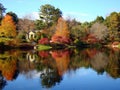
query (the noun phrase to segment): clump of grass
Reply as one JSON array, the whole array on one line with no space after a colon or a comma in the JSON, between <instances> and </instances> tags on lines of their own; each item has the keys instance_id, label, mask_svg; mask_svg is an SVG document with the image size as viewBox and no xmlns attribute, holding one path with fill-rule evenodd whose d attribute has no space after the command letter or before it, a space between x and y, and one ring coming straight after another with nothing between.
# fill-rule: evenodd
<instances>
[{"instance_id":1,"label":"clump of grass","mask_svg":"<svg viewBox=\"0 0 120 90\"><path fill-rule=\"evenodd\" d=\"M40 44L36 46L35 45L35 49L39 50L39 51L52 49L52 47L48 45L44 45Z\"/></svg>"}]
</instances>

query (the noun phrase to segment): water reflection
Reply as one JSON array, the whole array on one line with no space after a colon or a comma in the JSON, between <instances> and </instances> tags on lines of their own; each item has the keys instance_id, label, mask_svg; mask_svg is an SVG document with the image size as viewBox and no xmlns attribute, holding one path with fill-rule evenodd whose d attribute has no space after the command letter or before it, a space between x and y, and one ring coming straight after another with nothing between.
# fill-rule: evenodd
<instances>
[{"instance_id":1,"label":"water reflection","mask_svg":"<svg viewBox=\"0 0 120 90\"><path fill-rule=\"evenodd\" d=\"M2 87L3 89L6 84L6 81L0 71L0 90L2 90Z\"/></svg>"},{"instance_id":2,"label":"water reflection","mask_svg":"<svg viewBox=\"0 0 120 90\"><path fill-rule=\"evenodd\" d=\"M72 71L76 71L80 68L84 67L85 68L91 68L99 74L107 73L109 76L115 79L120 78L120 59L119 61L120 52L118 51L114 51L105 49L101 49L99 50L95 48L86 48L88 49L80 50L75 49L73 50L60 50L42 51L38 51L40 52L34 51L22 51L18 50L4 51L0 52L0 89L4 88L5 86L5 85L9 84L8 81L12 81L14 84L14 80L16 80L19 76L21 74L28 78L33 78L35 75L36 72L39 75L40 81L40 82L43 88L50 88L60 84L63 79L63 75ZM35 72L35 73L32 72L36 71Z\"/></svg>"}]
</instances>

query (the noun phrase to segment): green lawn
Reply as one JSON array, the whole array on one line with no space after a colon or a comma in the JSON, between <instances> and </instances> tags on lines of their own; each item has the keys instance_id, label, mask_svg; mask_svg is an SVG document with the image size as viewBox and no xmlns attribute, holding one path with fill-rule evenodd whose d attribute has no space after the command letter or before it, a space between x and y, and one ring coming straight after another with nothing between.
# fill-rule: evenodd
<instances>
[{"instance_id":1,"label":"green lawn","mask_svg":"<svg viewBox=\"0 0 120 90\"><path fill-rule=\"evenodd\" d=\"M1 39L0 37L0 42L4 42L8 41L13 40L13 39L2 37Z\"/></svg>"},{"instance_id":2,"label":"green lawn","mask_svg":"<svg viewBox=\"0 0 120 90\"><path fill-rule=\"evenodd\" d=\"M120 44L118 44L118 48L120 49Z\"/></svg>"},{"instance_id":3,"label":"green lawn","mask_svg":"<svg viewBox=\"0 0 120 90\"><path fill-rule=\"evenodd\" d=\"M48 50L52 48L51 46L47 45L38 44L36 47L36 49L40 51L44 50Z\"/></svg>"}]
</instances>

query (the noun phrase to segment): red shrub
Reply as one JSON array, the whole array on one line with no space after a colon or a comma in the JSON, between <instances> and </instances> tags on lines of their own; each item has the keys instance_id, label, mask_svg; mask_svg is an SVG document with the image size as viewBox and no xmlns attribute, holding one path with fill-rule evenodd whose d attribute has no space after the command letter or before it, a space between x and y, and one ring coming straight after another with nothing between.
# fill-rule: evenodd
<instances>
[{"instance_id":1,"label":"red shrub","mask_svg":"<svg viewBox=\"0 0 120 90\"><path fill-rule=\"evenodd\" d=\"M49 56L49 52L45 51L40 51L39 54L39 56L43 58L47 58Z\"/></svg>"},{"instance_id":2,"label":"red shrub","mask_svg":"<svg viewBox=\"0 0 120 90\"><path fill-rule=\"evenodd\" d=\"M41 44L49 44L49 39L47 38L43 38L39 40L38 43Z\"/></svg>"},{"instance_id":3,"label":"red shrub","mask_svg":"<svg viewBox=\"0 0 120 90\"><path fill-rule=\"evenodd\" d=\"M82 40L90 44L93 44L98 42L101 41L97 39L95 35L91 34L89 34Z\"/></svg>"},{"instance_id":4,"label":"red shrub","mask_svg":"<svg viewBox=\"0 0 120 90\"><path fill-rule=\"evenodd\" d=\"M52 38L52 42L59 43L69 44L70 43L70 39L64 36L58 36L54 35Z\"/></svg>"}]
</instances>

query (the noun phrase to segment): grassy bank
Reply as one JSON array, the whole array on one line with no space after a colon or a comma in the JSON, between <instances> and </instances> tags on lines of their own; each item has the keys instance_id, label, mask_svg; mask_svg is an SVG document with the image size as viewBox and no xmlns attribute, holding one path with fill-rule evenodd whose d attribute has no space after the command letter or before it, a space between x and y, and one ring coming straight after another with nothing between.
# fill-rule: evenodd
<instances>
[{"instance_id":1,"label":"grassy bank","mask_svg":"<svg viewBox=\"0 0 120 90\"><path fill-rule=\"evenodd\" d=\"M36 44L35 49L40 51L45 50L53 49L52 48L52 47L48 45L44 45L40 44L38 45L37 46Z\"/></svg>"}]
</instances>

